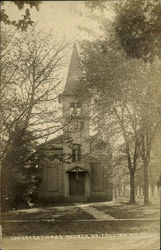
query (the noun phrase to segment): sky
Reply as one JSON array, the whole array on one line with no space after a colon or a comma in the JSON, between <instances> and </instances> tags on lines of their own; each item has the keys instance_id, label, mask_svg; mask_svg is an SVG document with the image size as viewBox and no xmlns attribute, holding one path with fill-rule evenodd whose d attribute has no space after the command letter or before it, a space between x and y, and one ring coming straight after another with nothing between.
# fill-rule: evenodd
<instances>
[{"instance_id":1,"label":"sky","mask_svg":"<svg viewBox=\"0 0 161 250\"><path fill-rule=\"evenodd\" d=\"M89 11L85 6L83 1L42 1L39 7L39 12L33 7L31 10L31 17L34 22L37 23L37 28L47 33L51 31L58 37L65 39L66 41L77 42L77 46L79 42L85 39L92 40L101 35L101 31L99 25L97 21L88 17ZM5 2L4 6L7 14L8 14L11 20L17 20L21 19L23 14L24 14L24 10L20 11L12 2ZM113 6L113 2L109 1L108 7L104 15L110 20L114 17ZM68 71L70 56L72 51L69 51L69 59L66 66L66 69L63 70L63 77L62 84L60 85L61 93L65 85L65 81ZM91 29L94 35L90 35L86 32L79 29L80 26ZM93 13L96 15L101 14L96 11Z\"/></svg>"},{"instance_id":2,"label":"sky","mask_svg":"<svg viewBox=\"0 0 161 250\"><path fill-rule=\"evenodd\" d=\"M85 39L92 40L97 37L102 35L102 30L101 30L97 21L88 17L89 11L85 6L83 1L42 1L39 6L39 10L38 12L34 6L30 11L32 20L37 24L37 29L39 29L46 33L51 32L57 36L57 38L72 42L72 43L76 42L79 51L79 42ZM8 14L11 20L16 20L21 19L23 14L24 14L24 10L20 11L12 2L6 1L4 6L7 14ZM113 5L114 1L109 1L108 6L106 12L101 14L110 20L114 17ZM66 70L64 70L64 80L67 74L69 64L70 56L72 51L69 50L69 57ZM85 31L78 27L84 27L91 30L92 34ZM94 15L100 15L99 11L94 11ZM24 6L28 8L28 5Z\"/></svg>"},{"instance_id":3,"label":"sky","mask_svg":"<svg viewBox=\"0 0 161 250\"><path fill-rule=\"evenodd\" d=\"M42 31L47 33L51 31L59 38L73 43L76 42L79 51L79 42L85 39L92 40L97 37L102 35L102 30L101 30L97 21L88 17L90 13L91 14L84 4L84 1L42 1L39 7L39 11L34 7L30 10L32 19L36 24L38 29L42 30ZM17 20L21 18L24 13L24 10L20 11L12 2L6 1L4 6L7 14L8 14L11 20ZM107 9L105 13L101 13L103 15L111 21L114 15L113 7L114 1L109 0ZM64 88L65 80L67 75L71 53L72 53L72 45L70 50L69 48L69 53L67 61L67 67L63 69L63 74L64 74L63 78L64 80L62 84L62 88ZM88 28L92 30L92 34L85 31L78 27L83 27ZM101 15L99 11L94 11L94 15ZM28 7L27 5L24 7Z\"/></svg>"},{"instance_id":4,"label":"sky","mask_svg":"<svg viewBox=\"0 0 161 250\"><path fill-rule=\"evenodd\" d=\"M69 40L81 40L89 36L84 32L77 27L82 26L87 28L91 28L94 31L96 36L100 33L99 27L96 21L92 20L86 16L90 13L85 7L83 1L42 1L39 7L39 12L33 7L31 10L31 14L32 18L37 24L39 28L47 32L52 30L53 31ZM23 11L18 11L16 6L11 2L5 2L5 8L11 19L18 19L22 14L23 16ZM107 10L105 14L110 20L113 16L113 7L112 9L113 2L109 1ZM97 11L94 13L97 14Z\"/></svg>"}]
</instances>

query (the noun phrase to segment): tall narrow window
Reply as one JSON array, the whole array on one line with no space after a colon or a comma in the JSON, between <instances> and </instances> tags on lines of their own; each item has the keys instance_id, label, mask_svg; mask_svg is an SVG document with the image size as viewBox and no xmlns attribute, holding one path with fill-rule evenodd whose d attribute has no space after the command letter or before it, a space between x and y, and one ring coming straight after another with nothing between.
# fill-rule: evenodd
<instances>
[{"instance_id":1,"label":"tall narrow window","mask_svg":"<svg viewBox=\"0 0 161 250\"><path fill-rule=\"evenodd\" d=\"M77 161L81 161L81 149L80 144L77 151Z\"/></svg>"},{"instance_id":2,"label":"tall narrow window","mask_svg":"<svg viewBox=\"0 0 161 250\"><path fill-rule=\"evenodd\" d=\"M72 150L72 162L81 161L81 145L74 145L73 149Z\"/></svg>"},{"instance_id":3,"label":"tall narrow window","mask_svg":"<svg viewBox=\"0 0 161 250\"><path fill-rule=\"evenodd\" d=\"M80 129L79 127L80 131L83 130L84 126L84 121L80 121Z\"/></svg>"},{"instance_id":4,"label":"tall narrow window","mask_svg":"<svg viewBox=\"0 0 161 250\"><path fill-rule=\"evenodd\" d=\"M76 162L76 150L74 149L72 149L72 162Z\"/></svg>"},{"instance_id":5,"label":"tall narrow window","mask_svg":"<svg viewBox=\"0 0 161 250\"><path fill-rule=\"evenodd\" d=\"M73 116L80 116L81 114L81 103L78 103L74 102L70 104L70 115Z\"/></svg>"}]
</instances>

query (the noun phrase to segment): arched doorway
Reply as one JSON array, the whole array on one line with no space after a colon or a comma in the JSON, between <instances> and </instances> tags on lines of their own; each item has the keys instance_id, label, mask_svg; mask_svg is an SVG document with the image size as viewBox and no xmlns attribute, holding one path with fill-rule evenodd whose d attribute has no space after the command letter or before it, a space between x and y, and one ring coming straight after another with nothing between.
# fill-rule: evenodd
<instances>
[{"instance_id":1,"label":"arched doorway","mask_svg":"<svg viewBox=\"0 0 161 250\"><path fill-rule=\"evenodd\" d=\"M74 202L85 202L86 200L86 175L88 174L87 171L77 166L76 167L68 171L67 170L68 175L69 187L69 197L68 195L69 201Z\"/></svg>"}]
</instances>

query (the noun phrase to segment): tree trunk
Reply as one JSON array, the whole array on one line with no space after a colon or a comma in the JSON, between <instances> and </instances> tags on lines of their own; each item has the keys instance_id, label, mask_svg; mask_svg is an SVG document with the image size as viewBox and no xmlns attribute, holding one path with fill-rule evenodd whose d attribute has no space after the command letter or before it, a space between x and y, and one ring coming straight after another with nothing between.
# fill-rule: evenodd
<instances>
[{"instance_id":1,"label":"tree trunk","mask_svg":"<svg viewBox=\"0 0 161 250\"><path fill-rule=\"evenodd\" d=\"M126 185L123 185L123 195L125 198L126 194Z\"/></svg>"},{"instance_id":2,"label":"tree trunk","mask_svg":"<svg viewBox=\"0 0 161 250\"><path fill-rule=\"evenodd\" d=\"M131 205L133 203L135 203L135 172L132 168L132 170L130 170L130 201Z\"/></svg>"},{"instance_id":3,"label":"tree trunk","mask_svg":"<svg viewBox=\"0 0 161 250\"><path fill-rule=\"evenodd\" d=\"M117 197L116 188L114 185L113 190L113 201L115 201Z\"/></svg>"},{"instance_id":4,"label":"tree trunk","mask_svg":"<svg viewBox=\"0 0 161 250\"><path fill-rule=\"evenodd\" d=\"M114 177L113 184L113 201L115 201L117 197L116 183L116 177Z\"/></svg>"},{"instance_id":5,"label":"tree trunk","mask_svg":"<svg viewBox=\"0 0 161 250\"><path fill-rule=\"evenodd\" d=\"M136 198L138 194L138 189L136 185L135 187L135 194Z\"/></svg>"},{"instance_id":6,"label":"tree trunk","mask_svg":"<svg viewBox=\"0 0 161 250\"><path fill-rule=\"evenodd\" d=\"M144 205L148 205L149 203L149 185L148 170L148 165L145 161L144 166Z\"/></svg>"},{"instance_id":7,"label":"tree trunk","mask_svg":"<svg viewBox=\"0 0 161 250\"><path fill-rule=\"evenodd\" d=\"M157 194L159 198L160 196L160 185L157 185Z\"/></svg>"},{"instance_id":8,"label":"tree trunk","mask_svg":"<svg viewBox=\"0 0 161 250\"><path fill-rule=\"evenodd\" d=\"M141 188L139 184L139 196L141 196Z\"/></svg>"},{"instance_id":9,"label":"tree trunk","mask_svg":"<svg viewBox=\"0 0 161 250\"><path fill-rule=\"evenodd\" d=\"M114 186L114 197L116 200L117 196L117 192L115 184Z\"/></svg>"},{"instance_id":10,"label":"tree trunk","mask_svg":"<svg viewBox=\"0 0 161 250\"><path fill-rule=\"evenodd\" d=\"M151 196L154 197L154 184L151 184Z\"/></svg>"},{"instance_id":11,"label":"tree trunk","mask_svg":"<svg viewBox=\"0 0 161 250\"><path fill-rule=\"evenodd\" d=\"M122 196L121 195L120 184L117 189L118 193L118 197Z\"/></svg>"},{"instance_id":12,"label":"tree trunk","mask_svg":"<svg viewBox=\"0 0 161 250\"><path fill-rule=\"evenodd\" d=\"M157 182L157 192L159 198L160 196L160 192L161 180L161 176L160 174L160 178Z\"/></svg>"}]
</instances>

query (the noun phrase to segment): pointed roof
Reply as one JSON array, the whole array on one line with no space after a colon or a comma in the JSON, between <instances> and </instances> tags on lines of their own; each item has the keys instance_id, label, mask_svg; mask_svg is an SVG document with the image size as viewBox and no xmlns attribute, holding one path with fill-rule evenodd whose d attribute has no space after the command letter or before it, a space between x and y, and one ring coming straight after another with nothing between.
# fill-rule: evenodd
<instances>
[{"instance_id":1,"label":"pointed roof","mask_svg":"<svg viewBox=\"0 0 161 250\"><path fill-rule=\"evenodd\" d=\"M65 87L65 88L62 94L64 95L68 95L73 94L73 90L78 86L78 83L80 79L82 74L80 60L76 44L74 44L71 57L68 73L66 82Z\"/></svg>"}]
</instances>

